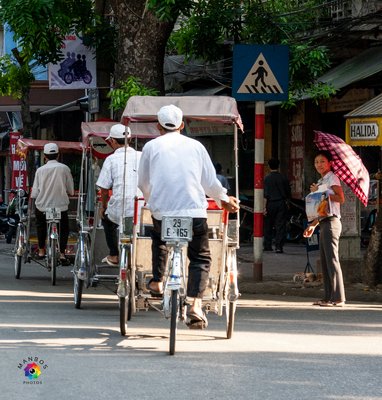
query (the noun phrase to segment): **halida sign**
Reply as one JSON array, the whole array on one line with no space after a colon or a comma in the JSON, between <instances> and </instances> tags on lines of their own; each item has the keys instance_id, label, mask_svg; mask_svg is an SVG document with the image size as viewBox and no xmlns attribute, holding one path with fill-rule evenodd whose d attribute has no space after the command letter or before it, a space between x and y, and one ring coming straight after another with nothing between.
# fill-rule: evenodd
<instances>
[{"instance_id":1,"label":"halida sign","mask_svg":"<svg viewBox=\"0 0 382 400\"><path fill-rule=\"evenodd\" d=\"M352 123L354 124L350 124L350 136L352 140L374 140L378 138L379 132L378 126L377 123Z\"/></svg>"},{"instance_id":2,"label":"halida sign","mask_svg":"<svg viewBox=\"0 0 382 400\"><path fill-rule=\"evenodd\" d=\"M382 127L382 119L380 118L360 117L362 118L347 118L346 123L346 142L353 146L382 146L382 135L380 134Z\"/></svg>"}]
</instances>

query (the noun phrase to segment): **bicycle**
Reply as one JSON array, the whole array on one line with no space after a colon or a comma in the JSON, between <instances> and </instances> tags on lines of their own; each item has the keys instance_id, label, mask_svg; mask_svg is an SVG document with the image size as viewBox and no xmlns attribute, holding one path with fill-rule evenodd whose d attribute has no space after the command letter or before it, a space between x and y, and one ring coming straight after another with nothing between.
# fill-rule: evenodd
<instances>
[{"instance_id":1,"label":"bicycle","mask_svg":"<svg viewBox=\"0 0 382 400\"><path fill-rule=\"evenodd\" d=\"M46 261L47 269L51 271L51 281L52 285L56 285L56 277L58 261L60 256L58 224L61 218L61 211L55 208L47 208L45 213L47 225L47 236L46 257Z\"/></svg>"},{"instance_id":2,"label":"bicycle","mask_svg":"<svg viewBox=\"0 0 382 400\"><path fill-rule=\"evenodd\" d=\"M16 203L16 212L19 216L19 219L16 230L16 235L15 244L13 252L14 254L14 258L15 278L20 279L21 270L21 266L22 262L26 263L28 258L28 240L27 219L27 215L26 211L27 209L25 193L24 189L13 189L8 192L15 194L17 196Z\"/></svg>"},{"instance_id":3,"label":"bicycle","mask_svg":"<svg viewBox=\"0 0 382 400\"><path fill-rule=\"evenodd\" d=\"M169 217L165 216L162 219L161 239L166 242L166 246L169 252L168 254L163 293L162 308L163 314L166 319L170 319L170 332L169 349L170 355L174 355L176 342L177 325L179 320L187 322L186 283L186 264L184 254L184 249L192 239L193 227L193 221L191 217Z\"/></svg>"}]
</instances>

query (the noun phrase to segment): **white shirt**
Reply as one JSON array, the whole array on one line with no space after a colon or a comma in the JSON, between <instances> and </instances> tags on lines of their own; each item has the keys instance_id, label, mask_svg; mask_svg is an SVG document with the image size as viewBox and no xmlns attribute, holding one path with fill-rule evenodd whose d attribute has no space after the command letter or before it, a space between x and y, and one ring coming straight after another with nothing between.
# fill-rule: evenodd
<instances>
[{"instance_id":1,"label":"white shirt","mask_svg":"<svg viewBox=\"0 0 382 400\"><path fill-rule=\"evenodd\" d=\"M317 182L319 186L318 187L318 191L321 192L328 190L330 194L334 194L334 191L330 188L333 186L341 186L341 183L339 178L331 171L330 171L326 174ZM339 218L341 217L340 207L340 203L332 200L330 200L331 208L331 213Z\"/></svg>"},{"instance_id":2,"label":"white shirt","mask_svg":"<svg viewBox=\"0 0 382 400\"><path fill-rule=\"evenodd\" d=\"M229 202L227 191L217 179L215 169L205 147L199 141L186 137L178 131L167 133L148 142L143 149L139 169L138 186L142 191L148 207L151 211L154 218L160 220L164 216L189 216L195 218L206 218L208 205L206 195L213 198L220 205L221 200Z\"/></svg>"},{"instance_id":3,"label":"white shirt","mask_svg":"<svg viewBox=\"0 0 382 400\"><path fill-rule=\"evenodd\" d=\"M57 160L49 160L46 164L37 169L34 180L31 194L31 198L35 198L35 204L37 209L42 212L45 212L47 208L54 207L62 211L68 211L69 199L68 194L73 196L74 192L73 178L68 166L58 162Z\"/></svg>"},{"instance_id":4,"label":"white shirt","mask_svg":"<svg viewBox=\"0 0 382 400\"><path fill-rule=\"evenodd\" d=\"M112 189L112 195L109 200L106 212L110 220L117 224L120 224L120 217L125 216L134 216L134 200L135 196L142 197L142 193L137 189L138 169L139 161L142 153L137 151L130 147L126 147L126 162L125 167L126 171L125 180L125 186L123 181L124 173L125 154L124 147L120 147L112 154L107 157L103 165L99 176L96 185L104 189ZM125 205L123 210L123 192L125 189Z\"/></svg>"}]
</instances>

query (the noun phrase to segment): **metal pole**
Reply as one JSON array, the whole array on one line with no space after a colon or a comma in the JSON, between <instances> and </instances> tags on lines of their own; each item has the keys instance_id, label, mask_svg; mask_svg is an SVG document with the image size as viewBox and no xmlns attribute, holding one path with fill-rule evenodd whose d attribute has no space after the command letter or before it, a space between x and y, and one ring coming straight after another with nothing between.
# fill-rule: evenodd
<instances>
[{"instance_id":1,"label":"metal pole","mask_svg":"<svg viewBox=\"0 0 382 400\"><path fill-rule=\"evenodd\" d=\"M263 277L263 229L264 190L264 142L265 120L265 103L262 101L257 101L255 109L255 130L254 134L255 138L255 147L254 152L255 156L254 165L254 221L253 234L254 240L253 244L254 256L253 277L255 281L262 281Z\"/></svg>"}]
</instances>

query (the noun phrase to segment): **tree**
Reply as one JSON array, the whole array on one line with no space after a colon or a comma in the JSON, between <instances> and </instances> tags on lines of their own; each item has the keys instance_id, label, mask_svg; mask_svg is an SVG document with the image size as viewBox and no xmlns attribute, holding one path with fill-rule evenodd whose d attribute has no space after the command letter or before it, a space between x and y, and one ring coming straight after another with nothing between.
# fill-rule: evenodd
<instances>
[{"instance_id":1,"label":"tree","mask_svg":"<svg viewBox=\"0 0 382 400\"><path fill-rule=\"evenodd\" d=\"M0 94L9 95L21 100L21 111L24 128L24 135L27 137L32 135L29 94L31 85L34 79L33 72L34 65L45 66L49 63L55 63L61 60L61 49L65 35L72 32L80 32L84 35L94 36L98 28L102 27L102 20L96 17L93 11L93 0L68 0L64 2L57 0L9 0L0 2L0 22L14 33L14 39L17 45L12 51L12 56L7 55L0 60L1 69L0 84ZM90 41L95 42L94 37Z\"/></svg>"},{"instance_id":2,"label":"tree","mask_svg":"<svg viewBox=\"0 0 382 400\"><path fill-rule=\"evenodd\" d=\"M264 1L216 0L202 0L194 4L190 16L182 20L180 30L173 34L173 44L181 54L198 57L208 61L213 61L231 56L232 50L232 45L237 43L258 44L284 44L289 46L290 52L290 70L289 100L284 105L288 107L295 105L297 100L308 93L313 100L327 98L335 93L333 87L316 81L330 66L330 61L328 49L312 41L307 34L311 32L319 26L320 17L326 14L328 9L322 6L327 1L315 0L305 2L303 7L299 1L273 0Z\"/></svg>"}]
</instances>

